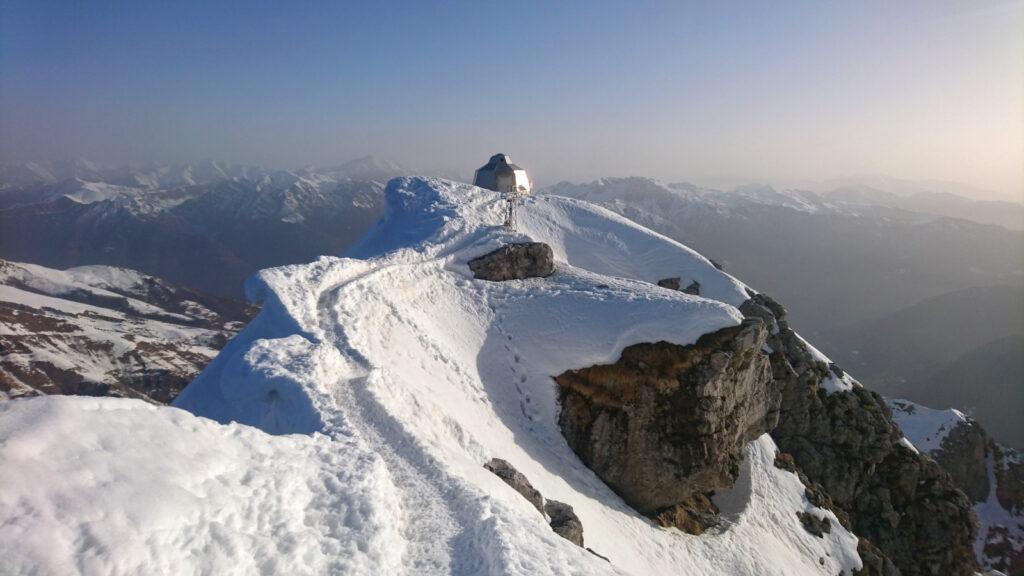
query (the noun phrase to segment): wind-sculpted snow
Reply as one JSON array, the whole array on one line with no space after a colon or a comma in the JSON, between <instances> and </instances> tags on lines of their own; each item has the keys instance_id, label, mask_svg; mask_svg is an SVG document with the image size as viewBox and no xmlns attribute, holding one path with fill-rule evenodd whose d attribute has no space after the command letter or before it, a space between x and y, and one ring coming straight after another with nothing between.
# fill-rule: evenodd
<instances>
[{"instance_id":1,"label":"wind-sculpted snow","mask_svg":"<svg viewBox=\"0 0 1024 576\"><path fill-rule=\"evenodd\" d=\"M285 442L296 451L302 478L341 473L365 480L324 484L322 500L302 503L306 514L328 514L319 507L358 501L363 486L381 490L381 503L368 498L361 512L388 514L386 522L366 521L366 545L354 561L338 570L288 563L289 573L428 574L837 574L860 566L856 538L841 527L833 513L811 506L796 475L774 467L775 446L767 435L748 445L741 479L733 490L716 496L726 524L699 537L660 527L631 509L578 460L560 433L554 376L566 370L614 361L628 345L663 340L685 346L703 334L742 322L737 306L747 298L745 287L685 247L589 204L556 197L528 198L520 209L517 233L500 227L503 205L495 193L442 180L395 179L387 186L388 214L348 258L324 257L310 264L263 270L248 283L247 292L264 306L261 313L180 396L175 406L223 423L242 422L285 437L265 436L261 450ZM474 280L465 262L511 241L546 242L555 251L556 271L551 277L498 283ZM506 459L546 497L571 505L583 523L585 544L608 562L556 535L536 508L482 466L493 457ZM238 555L250 554L245 538L278 538L268 523L240 527L232 549ZM652 282L672 275L700 282L701 297L656 287ZM196 419L208 435L242 436L255 443L260 434L234 423L223 429ZM817 538L803 529L797 511L830 519L832 531ZM348 532L328 528L315 536L330 549L344 549ZM294 561L296 543L288 536L278 552L278 562ZM190 482L203 471L183 465L182 473L167 483ZM253 499L245 490L224 496L228 508ZM279 470L254 463L248 474L274 476ZM142 548L155 525L137 522ZM0 511L0 526L23 517ZM102 504L116 510L128 504L115 497ZM127 475L122 480L133 486L147 480ZM41 526L32 524L26 531L39 538ZM379 541L388 554L372 554Z\"/></svg>"}]
</instances>

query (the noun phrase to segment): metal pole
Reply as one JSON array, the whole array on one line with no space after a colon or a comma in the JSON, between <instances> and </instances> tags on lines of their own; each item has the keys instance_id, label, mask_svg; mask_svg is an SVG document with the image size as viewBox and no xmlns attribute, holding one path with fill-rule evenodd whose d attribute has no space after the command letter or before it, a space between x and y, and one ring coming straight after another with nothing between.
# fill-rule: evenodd
<instances>
[{"instance_id":1,"label":"metal pole","mask_svg":"<svg viewBox=\"0 0 1024 576\"><path fill-rule=\"evenodd\" d=\"M518 202L522 195L522 187L516 187L505 194L506 202L506 213L505 226L511 230L515 231L517 226L516 219L516 211Z\"/></svg>"}]
</instances>

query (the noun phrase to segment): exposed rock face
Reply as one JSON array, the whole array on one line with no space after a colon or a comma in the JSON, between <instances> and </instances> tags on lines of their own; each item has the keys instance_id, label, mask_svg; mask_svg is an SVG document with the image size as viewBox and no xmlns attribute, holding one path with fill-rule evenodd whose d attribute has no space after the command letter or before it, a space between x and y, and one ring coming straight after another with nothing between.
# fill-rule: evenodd
<instances>
[{"instance_id":1,"label":"exposed rock face","mask_svg":"<svg viewBox=\"0 0 1024 576\"><path fill-rule=\"evenodd\" d=\"M999 502L1003 508L1017 515L1024 516L1024 459L1018 451L993 442L994 471L997 485L996 494Z\"/></svg>"},{"instance_id":2,"label":"exposed rock face","mask_svg":"<svg viewBox=\"0 0 1024 576\"><path fill-rule=\"evenodd\" d=\"M930 454L950 475L955 483L968 497L973 502L982 502L987 499L990 489L986 459L989 441L986 434L975 421L962 422L947 434L942 443L941 449Z\"/></svg>"},{"instance_id":3,"label":"exposed rock face","mask_svg":"<svg viewBox=\"0 0 1024 576\"><path fill-rule=\"evenodd\" d=\"M820 484L812 481L798 468L792 456L786 453L778 452L774 463L776 467L795 473L805 488L805 496L814 506L832 511L836 516L841 525L848 530L852 530L849 518L845 511L835 505L831 497Z\"/></svg>"},{"instance_id":4,"label":"exposed rock face","mask_svg":"<svg viewBox=\"0 0 1024 576\"><path fill-rule=\"evenodd\" d=\"M564 372L556 378L561 402L560 426L569 444L585 464L636 509L653 517L696 496L734 484L744 445L774 427L778 418L778 392L773 385L768 361L761 349L768 334L761 320L755 319L702 336L694 345L682 346L665 342L639 344L626 348L617 363Z\"/></svg>"},{"instance_id":5,"label":"exposed rock face","mask_svg":"<svg viewBox=\"0 0 1024 576\"><path fill-rule=\"evenodd\" d=\"M870 541L897 566L904 576L932 574L969 575L976 569L972 548L974 529L969 501L936 462L899 445L900 435L881 396L858 386L848 391L828 393L819 384L831 374L843 375L818 359L786 323L784 308L763 295L754 295L740 309L746 316L759 318L775 328L768 340L773 375L782 392L780 421L772 434L780 449L792 455L795 462L810 480L821 485L837 506L848 512L854 532Z\"/></svg>"},{"instance_id":6,"label":"exposed rock face","mask_svg":"<svg viewBox=\"0 0 1024 576\"><path fill-rule=\"evenodd\" d=\"M900 576L900 571L891 560L887 557L875 546L871 542L861 536L858 540L858 545L857 550L863 564L861 569L854 571L854 576Z\"/></svg>"},{"instance_id":7,"label":"exposed rock face","mask_svg":"<svg viewBox=\"0 0 1024 576\"><path fill-rule=\"evenodd\" d=\"M552 500L547 500L544 506L544 510L549 518L549 523L554 532L580 547L584 547L583 532L583 527L581 522L570 505L560 502Z\"/></svg>"},{"instance_id":8,"label":"exposed rock face","mask_svg":"<svg viewBox=\"0 0 1024 576\"><path fill-rule=\"evenodd\" d=\"M509 463L503 459L493 458L483 466L496 475L525 498L540 512L545 513L544 497L536 490L525 476L519 472Z\"/></svg>"},{"instance_id":9,"label":"exposed rock face","mask_svg":"<svg viewBox=\"0 0 1024 576\"><path fill-rule=\"evenodd\" d=\"M554 264L553 253L549 245L538 242L508 244L489 253L467 262L475 278L492 281L503 281L536 277L546 277L554 273Z\"/></svg>"},{"instance_id":10,"label":"exposed rock face","mask_svg":"<svg viewBox=\"0 0 1024 576\"><path fill-rule=\"evenodd\" d=\"M895 420L916 448L931 457L950 474L954 482L972 501L978 527L975 549L979 563L985 570L995 570L1015 576L1024 574L1024 473L1020 458L1014 450L1005 447L992 439L978 422L953 409L932 409L903 400L888 400Z\"/></svg>"},{"instance_id":11,"label":"exposed rock face","mask_svg":"<svg viewBox=\"0 0 1024 576\"><path fill-rule=\"evenodd\" d=\"M565 503L553 500L545 500L539 491L535 489L526 477L505 460L497 458L493 458L483 465L526 499L542 514L546 517L553 531L559 535L580 547L584 547L582 523L571 506ZM586 549L595 554L590 548Z\"/></svg>"},{"instance_id":12,"label":"exposed rock face","mask_svg":"<svg viewBox=\"0 0 1024 576\"><path fill-rule=\"evenodd\" d=\"M997 569L1011 576L1024 576L1024 461L1019 453L992 440L989 455L995 480L994 492L996 502L1006 513L995 512L991 518L981 518L983 532L980 536L983 560L987 568ZM992 510L992 506L980 503L976 510L981 515Z\"/></svg>"},{"instance_id":13,"label":"exposed rock face","mask_svg":"<svg viewBox=\"0 0 1024 576\"><path fill-rule=\"evenodd\" d=\"M675 527L690 534L699 535L708 529L719 524L719 510L711 499L711 494L698 493L693 495L684 501L666 509L659 513L654 519L659 525L667 527Z\"/></svg>"}]
</instances>

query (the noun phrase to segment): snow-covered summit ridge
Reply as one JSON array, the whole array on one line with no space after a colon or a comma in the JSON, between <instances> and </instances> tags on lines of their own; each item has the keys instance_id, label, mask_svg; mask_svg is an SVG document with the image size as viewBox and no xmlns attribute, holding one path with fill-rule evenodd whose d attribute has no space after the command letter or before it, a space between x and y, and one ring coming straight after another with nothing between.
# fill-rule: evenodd
<instances>
[{"instance_id":1,"label":"snow-covered summit ridge","mask_svg":"<svg viewBox=\"0 0 1024 576\"><path fill-rule=\"evenodd\" d=\"M776 448L767 434L749 445L737 486L715 495L725 525L698 537L659 527L633 510L582 464L561 436L554 374L616 360L627 345L661 340L686 345L705 334L743 321L737 307L749 297L745 286L690 249L587 202L552 196L526 198L515 233L502 227L502 200L495 193L445 180L404 177L388 183L386 216L346 258L323 257L312 263L263 270L248 281L247 291L263 310L177 399L176 407L233 426L215 427L157 412L147 418L179 447L179 426L200 446L217 445L224 435L241 438L216 469L198 466L194 475L240 490L216 491L228 510L242 509L253 522L229 522L236 534L260 533L263 519L283 518L270 537L287 545L269 558L261 539L231 538L234 554L267 560L262 572L318 573L336 565L341 574L670 574L685 566L689 574L838 574L860 567L856 537L841 527L833 513L811 505L797 476L773 466ZM92 531L91 561L97 572L159 572L162 540L145 535L169 524L148 522L145 512L161 504L155 499L109 500L109 518L125 518L124 505L142 513L128 516L135 535ZM551 245L557 272L548 278L495 283L473 279L466 262L505 243L528 240ZM495 456L511 462L545 497L572 505L583 523L585 545L610 560L606 561L556 535L532 505L481 466ZM56 434L39 441L47 454L62 446L60 462L98 442L113 449L94 454L90 466L106 467L118 481L143 487L161 469L139 466L129 476L104 458L116 459L118 448L102 433L79 440ZM178 557L182 570L206 571L207 549L221 550L218 515L198 513L198 526L170 526L185 544ZM299 472L251 465L251 446L279 445L275 437L260 445L241 423L287 438L302 455ZM287 475L315 493L302 501L301 523L267 485L263 475ZM7 416L23 423L51 417L88 424L90 406L41 411L32 417ZM700 297L658 287L653 282L669 276L700 283ZM797 512L829 519L832 531L817 537L804 530ZM31 505L51 512L53 496L75 500L72 488L36 494ZM20 530L40 538L51 525L19 516ZM316 527L319 546L290 549L311 525ZM194 487L195 477L185 472L165 482ZM353 511L352 522L337 522L339 504ZM352 563L335 565L349 548L355 550ZM238 467L251 469L249 477L223 473ZM52 553L76 561L74 547ZM288 458L282 452L266 451L259 459ZM108 434L124 433L115 422ZM10 479L24 488L24 477Z\"/></svg>"},{"instance_id":2,"label":"snow-covered summit ridge","mask_svg":"<svg viewBox=\"0 0 1024 576\"><path fill-rule=\"evenodd\" d=\"M263 304L263 312L180 397L176 406L222 421L250 423L276 433L351 430L381 453L412 524L425 524L408 528L406 565L433 564L445 573L468 558L492 558L494 571L517 573L569 573L577 570L666 573L685 562L698 574L721 573L721 566L749 566L749 573L816 572L823 557L835 572L858 565L855 538L840 529L820 540L804 532L793 510L829 515L808 505L798 481L770 465L775 450L768 436L749 447L749 486L721 497L733 525L719 534L696 538L658 528L629 508L577 460L560 434L553 376L566 370L614 360L626 346L645 341L693 342L701 335L742 321L735 307L747 298L745 287L691 250L598 207L577 200L544 196L527 199L519 210L519 229L513 233L501 227L501 198L489 191L448 181L412 178L392 180L386 191L388 209L384 218L348 258L323 258L311 264L263 270L248 282L248 294ZM611 559L611 566L554 536L529 504L495 480L481 465L493 456L510 460L546 496L572 505L584 523L586 545ZM548 243L555 253L557 273L548 278L495 284L473 280L465 262L504 243L526 239ZM669 275L700 281L703 298L655 287L653 281ZM432 533L433 542L420 541L419 530Z\"/></svg>"}]
</instances>

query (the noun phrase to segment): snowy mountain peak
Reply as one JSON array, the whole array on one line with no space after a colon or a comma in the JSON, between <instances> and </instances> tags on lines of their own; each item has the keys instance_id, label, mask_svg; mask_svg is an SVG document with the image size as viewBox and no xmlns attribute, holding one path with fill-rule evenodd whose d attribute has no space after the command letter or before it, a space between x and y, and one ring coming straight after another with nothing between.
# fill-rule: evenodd
<instances>
[{"instance_id":1,"label":"snowy mountain peak","mask_svg":"<svg viewBox=\"0 0 1024 576\"><path fill-rule=\"evenodd\" d=\"M516 231L502 226L504 203L498 194L468 185L430 178L396 178L384 190L388 208L382 221L344 258L324 256L308 264L265 269L247 281L247 293L263 310L174 401L180 409L140 414L134 406L113 402L29 401L0 412L0 425L14 428L14 440L0 444L0 458L18 462L0 469L0 508L0 543L7 525L32 535L51 534L56 512L108 518L101 531L81 522L93 543L90 561L101 571L161 572L172 540L177 571L247 572L255 564L283 572L367 574L670 574L684 566L689 574L885 574L886 556L852 531L865 529L829 500L816 477L844 503L862 498L917 518L932 497L931 487L889 501L887 486L859 495L846 485L874 487L868 472L888 465L923 471L928 464L904 446L876 399L791 331L781 308L686 247L586 201L550 195L530 196L519 206ZM706 413L702 426L734 421L735 391L717 376L743 364L736 376L762 414L737 433L746 438L713 491L694 495L713 518L698 535L681 531L656 510L637 511L609 486L605 471L566 440L566 408L555 376L608 373L613 362L628 375L618 394L578 387L605 419L624 402L658 402L684 385L698 395L692 406L658 406L656 412L683 419L696 406ZM929 520L928 530L950 540L939 557L916 548L916 533L867 532L909 569L934 561L956 573L972 563L958 500ZM554 258L553 275L497 283L478 279L468 263L499 248L525 242L545 244ZM159 499L129 489L117 498L67 507L89 495L80 484L62 480L32 491L23 442L44 456L46 477L69 478L73 466L101 467L117 478L116 486L158 486ZM783 398L798 403L780 424L779 441L796 447L814 425L825 454L781 454L771 434ZM662 346L671 354L697 354L696 365L669 357L672 378L624 353L643 345ZM169 463L131 460L130 475L117 454L138 452L137 438L162 437ZM73 533L45 549L47 564L58 568L77 563L79 534ZM42 548L2 549L17 574L42 561ZM531 490L515 488L483 465L498 459L508 464ZM554 528L555 515L577 522L583 531L572 541ZM11 493L44 512L24 517L4 499ZM194 494L194 485L215 496L231 525ZM658 443L634 447L640 457L663 458ZM259 536L264 526L273 526L273 541L297 543L284 551ZM161 513L167 493L178 494L173 514ZM97 422L99 411L121 412L124 417ZM842 439L854 432L864 441L851 446ZM89 435L73 435L76 424L87 427ZM818 391L831 376L835 390ZM945 489L941 476L927 485ZM572 415L586 425L588 411ZM850 467L836 474L832 461ZM715 348L724 337L732 347Z\"/></svg>"}]
</instances>

